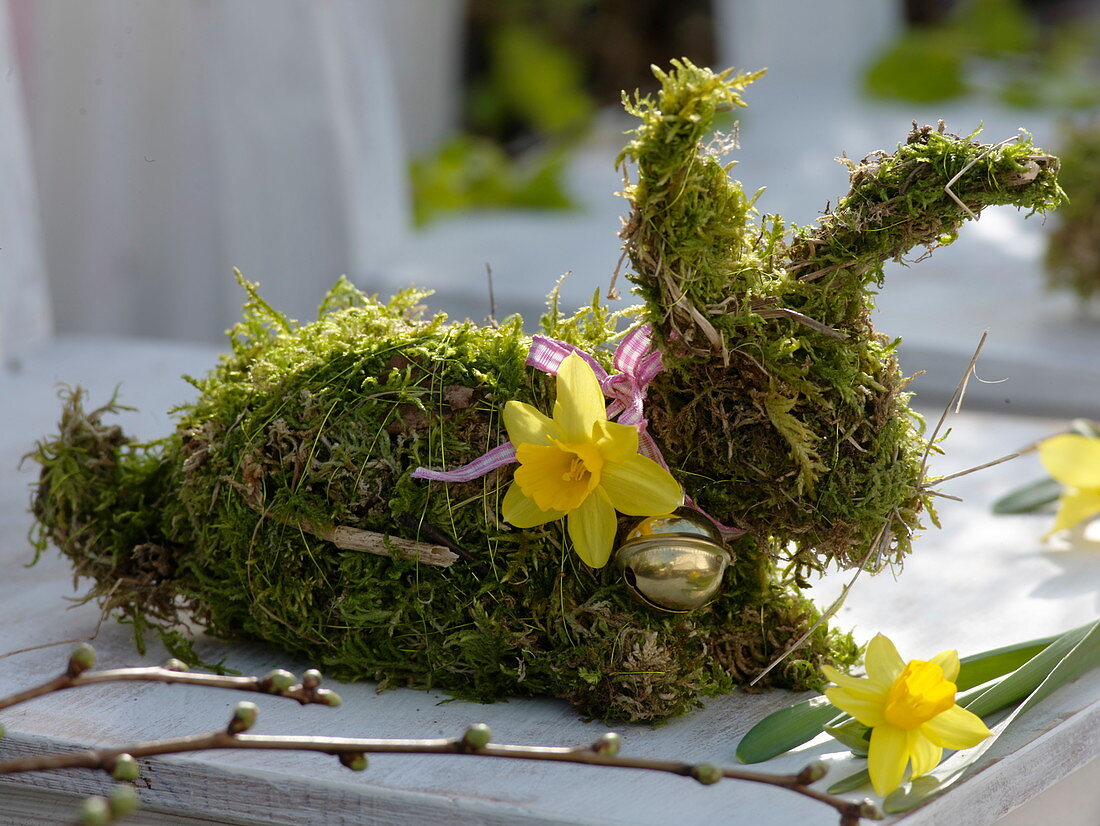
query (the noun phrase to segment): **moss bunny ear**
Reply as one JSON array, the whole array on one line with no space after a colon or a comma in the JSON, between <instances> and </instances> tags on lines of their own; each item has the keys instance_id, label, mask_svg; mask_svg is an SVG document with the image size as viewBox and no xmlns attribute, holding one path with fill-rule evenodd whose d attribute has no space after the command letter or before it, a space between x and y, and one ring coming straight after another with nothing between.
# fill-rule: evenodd
<instances>
[{"instance_id":1,"label":"moss bunny ear","mask_svg":"<svg viewBox=\"0 0 1100 826\"><path fill-rule=\"evenodd\" d=\"M635 181L624 189L633 211L622 235L634 270L630 277L646 301L646 314L664 351L665 370L650 386L650 429L670 465L692 480L687 493L717 519L748 528L762 554L792 555L796 574L829 566L877 565L906 555L923 510L932 510L924 479L925 442L908 401L893 342L873 329L870 318L873 292L881 286L884 265L919 245L931 250L954 239L963 223L991 204L1011 204L1035 213L1052 209L1065 199L1056 179L1059 164L1024 135L992 146L933 127L915 128L892 155L881 151L849 165L851 189L816 225L798 228L777 216L760 217L726 165L699 148L715 111L741 104L741 92L757 75L718 74L684 60L657 74L662 85L658 95L627 102L640 123L620 159L636 163Z\"/></svg>"}]
</instances>

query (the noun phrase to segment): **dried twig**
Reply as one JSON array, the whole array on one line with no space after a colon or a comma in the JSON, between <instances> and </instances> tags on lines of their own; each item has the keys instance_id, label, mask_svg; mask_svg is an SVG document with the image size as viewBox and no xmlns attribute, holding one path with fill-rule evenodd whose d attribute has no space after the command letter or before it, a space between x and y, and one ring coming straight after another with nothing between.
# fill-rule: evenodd
<instances>
[{"instance_id":1,"label":"dried twig","mask_svg":"<svg viewBox=\"0 0 1100 826\"><path fill-rule=\"evenodd\" d=\"M943 482L955 479L991 467L995 466L1019 457L1021 453L1015 452L987 462L959 471L955 473L940 477L933 480L935 484L939 484Z\"/></svg>"},{"instance_id":2,"label":"dried twig","mask_svg":"<svg viewBox=\"0 0 1100 826\"><path fill-rule=\"evenodd\" d=\"M845 602L850 591L873 557L878 557L888 544L892 535L887 530L898 515L895 509L884 522L849 581L843 586L840 594L811 626L807 631L791 644L748 684L751 686L755 685L796 650L804 644L814 632L831 618Z\"/></svg>"},{"instance_id":3,"label":"dried twig","mask_svg":"<svg viewBox=\"0 0 1100 826\"><path fill-rule=\"evenodd\" d=\"M977 221L980 217L970 209L957 195L952 189L953 185L980 160L994 150L1018 139L1016 135L999 143L988 145L947 182L944 188L944 192L959 206L965 211L971 220ZM1034 164L1034 160L1028 162ZM1039 166L1035 165L1037 171Z\"/></svg>"},{"instance_id":4,"label":"dried twig","mask_svg":"<svg viewBox=\"0 0 1100 826\"><path fill-rule=\"evenodd\" d=\"M989 331L985 329L968 364L950 399L944 408L931 435L927 440L921 463L920 477L924 477L927 470L927 462L941 430L953 407L957 413L960 408L970 378L975 368L977 361L987 339Z\"/></svg>"},{"instance_id":5,"label":"dried twig","mask_svg":"<svg viewBox=\"0 0 1100 826\"><path fill-rule=\"evenodd\" d=\"M489 302L489 313L487 320L491 327L497 328L498 324L496 317L497 311L491 265L487 261L485 265L486 270Z\"/></svg>"}]
</instances>

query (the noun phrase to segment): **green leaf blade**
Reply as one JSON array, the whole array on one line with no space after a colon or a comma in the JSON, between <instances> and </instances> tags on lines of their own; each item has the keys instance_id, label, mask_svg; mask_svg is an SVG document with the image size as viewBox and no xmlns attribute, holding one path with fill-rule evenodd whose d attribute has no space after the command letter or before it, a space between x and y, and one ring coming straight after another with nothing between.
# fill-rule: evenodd
<instances>
[{"instance_id":1,"label":"green leaf blade","mask_svg":"<svg viewBox=\"0 0 1100 826\"><path fill-rule=\"evenodd\" d=\"M1048 646L1006 677L990 687L977 689L956 700L959 704L981 717L985 717L1024 699L1037 689L1049 676L1063 659L1075 648L1097 624L1093 623L1066 632L1058 637Z\"/></svg>"},{"instance_id":2,"label":"green leaf blade","mask_svg":"<svg viewBox=\"0 0 1100 826\"><path fill-rule=\"evenodd\" d=\"M862 769L837 781L828 787L827 792L830 794L841 794L846 793L870 784L870 777L868 769Z\"/></svg>"},{"instance_id":3,"label":"green leaf blade","mask_svg":"<svg viewBox=\"0 0 1100 826\"><path fill-rule=\"evenodd\" d=\"M747 764L762 762L773 758L807 742L822 732L827 725L839 722L845 717L823 697L815 697L775 712L759 722L742 737L736 749L737 760Z\"/></svg>"},{"instance_id":4,"label":"green leaf blade","mask_svg":"<svg viewBox=\"0 0 1100 826\"><path fill-rule=\"evenodd\" d=\"M871 729L854 719L850 719L838 725L825 726L825 731L840 743L851 750L857 757L866 757L868 753Z\"/></svg>"},{"instance_id":5,"label":"green leaf blade","mask_svg":"<svg viewBox=\"0 0 1100 826\"><path fill-rule=\"evenodd\" d=\"M955 681L958 691L964 691L1002 676L1019 668L1058 639L1060 634L1015 644L972 655L961 659L959 674Z\"/></svg>"}]
</instances>

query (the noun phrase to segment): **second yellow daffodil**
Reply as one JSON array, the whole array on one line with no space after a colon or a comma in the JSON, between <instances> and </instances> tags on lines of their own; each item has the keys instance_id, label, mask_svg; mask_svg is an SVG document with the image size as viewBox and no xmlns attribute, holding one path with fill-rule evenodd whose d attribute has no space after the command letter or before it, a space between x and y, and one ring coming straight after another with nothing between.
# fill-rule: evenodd
<instances>
[{"instance_id":1,"label":"second yellow daffodil","mask_svg":"<svg viewBox=\"0 0 1100 826\"><path fill-rule=\"evenodd\" d=\"M956 650L943 651L928 661L915 660L904 662L892 642L879 633L868 644L865 660L867 678L851 677L827 666L823 667L824 675L836 685L826 690L828 701L871 729L868 768L872 784L878 794L884 796L899 787L908 765L914 778L926 773L939 764L944 748L960 749L974 746L992 734L980 718L955 703L956 687L954 681L959 673L959 660Z\"/></svg>"},{"instance_id":2,"label":"second yellow daffodil","mask_svg":"<svg viewBox=\"0 0 1100 826\"><path fill-rule=\"evenodd\" d=\"M1038 448L1040 459L1051 476L1067 487L1059 499L1059 508L1051 534L1071 528L1100 514L1100 439L1088 437L1080 434L1072 433L1055 436L1040 443Z\"/></svg>"},{"instance_id":3,"label":"second yellow daffodil","mask_svg":"<svg viewBox=\"0 0 1100 826\"><path fill-rule=\"evenodd\" d=\"M557 372L557 393L552 419L523 402L509 401L503 411L504 422L519 463L501 509L505 520L518 528L529 528L564 517L576 552L585 563L597 569L605 565L610 556L617 527L616 511L637 517L668 514L683 502L683 492L669 472L655 461L638 453L639 435L636 427L607 421L604 395L590 365L573 353L563 360Z\"/></svg>"}]
</instances>

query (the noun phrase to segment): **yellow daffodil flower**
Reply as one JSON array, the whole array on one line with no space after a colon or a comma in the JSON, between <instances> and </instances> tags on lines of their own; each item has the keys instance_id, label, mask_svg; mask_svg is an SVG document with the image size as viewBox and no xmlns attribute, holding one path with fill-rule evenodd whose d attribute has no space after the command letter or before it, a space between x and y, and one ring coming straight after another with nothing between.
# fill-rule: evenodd
<instances>
[{"instance_id":1,"label":"yellow daffodil flower","mask_svg":"<svg viewBox=\"0 0 1100 826\"><path fill-rule=\"evenodd\" d=\"M865 660L867 678L850 677L824 665L824 675L836 685L826 690L828 701L872 729L868 754L868 768L873 786L879 795L884 796L900 786L907 766L911 765L913 778L927 773L940 762L944 748L956 750L973 746L992 734L980 718L955 703L959 659L956 650L944 651L928 661L912 660L905 664L890 639L879 633L868 645Z\"/></svg>"},{"instance_id":2,"label":"yellow daffodil flower","mask_svg":"<svg viewBox=\"0 0 1100 826\"><path fill-rule=\"evenodd\" d=\"M1043 441L1038 448L1040 459L1051 476L1067 487L1059 501L1059 508L1051 534L1071 528L1100 514L1100 439L1091 438L1078 434L1062 434Z\"/></svg>"},{"instance_id":3,"label":"yellow daffodil flower","mask_svg":"<svg viewBox=\"0 0 1100 826\"><path fill-rule=\"evenodd\" d=\"M519 528L529 528L567 516L568 533L580 558L595 569L605 565L610 555L617 527L616 511L637 517L668 514L682 503L683 495L679 485L662 465L638 453L638 428L607 421L604 397L591 366L573 353L562 362L557 372L557 394L552 419L523 402L509 401L504 408L503 419L519 465L502 504L503 519Z\"/></svg>"}]
</instances>

